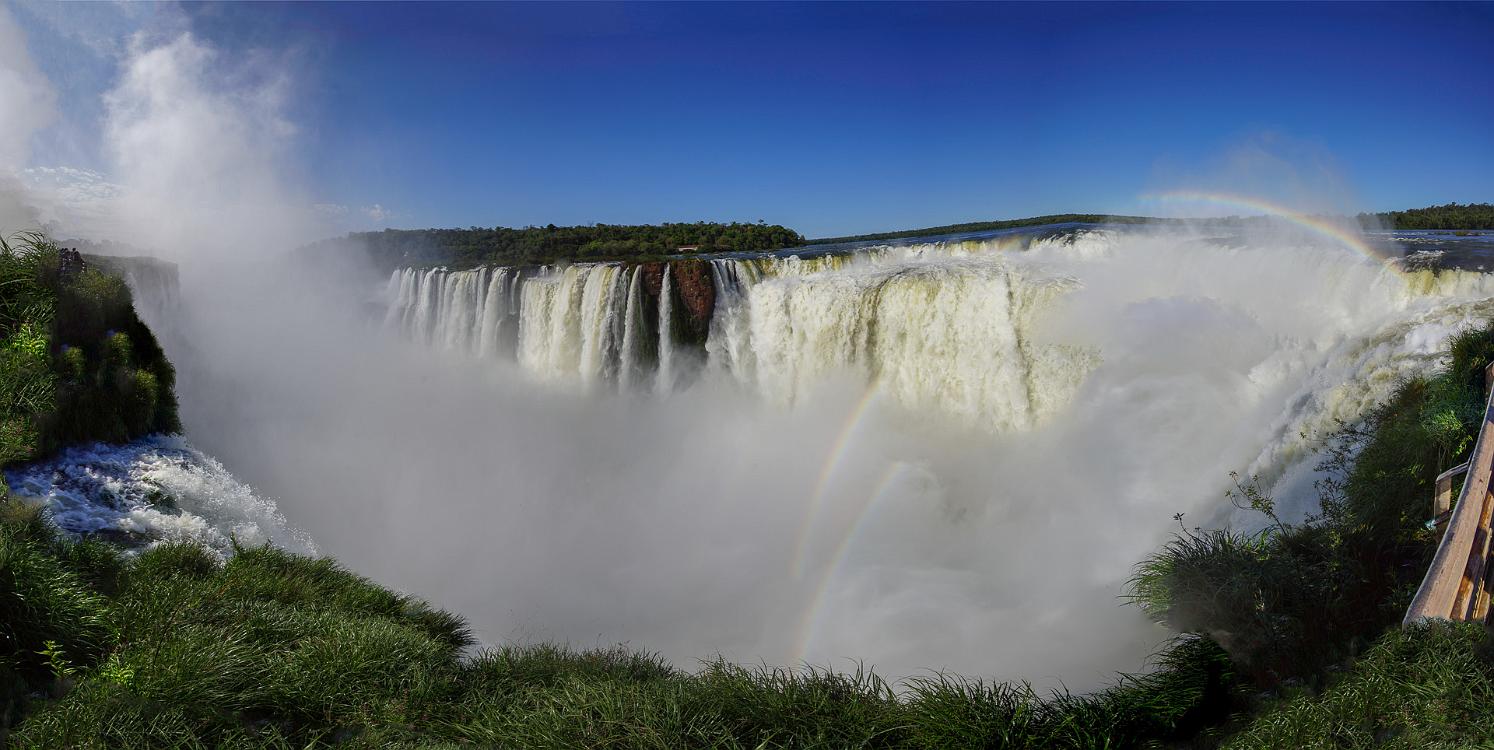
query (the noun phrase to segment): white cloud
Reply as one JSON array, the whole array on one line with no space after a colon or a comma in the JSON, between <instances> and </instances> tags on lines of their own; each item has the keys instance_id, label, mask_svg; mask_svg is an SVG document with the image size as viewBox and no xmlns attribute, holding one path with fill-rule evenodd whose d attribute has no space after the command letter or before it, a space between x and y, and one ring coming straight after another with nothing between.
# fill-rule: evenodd
<instances>
[{"instance_id":1,"label":"white cloud","mask_svg":"<svg viewBox=\"0 0 1494 750\"><path fill-rule=\"evenodd\" d=\"M97 239L108 239L119 228L115 219L114 202L120 197L122 188L99 172L64 166L27 167L19 173L20 181L41 222L64 236Z\"/></svg>"},{"instance_id":2,"label":"white cloud","mask_svg":"<svg viewBox=\"0 0 1494 750\"><path fill-rule=\"evenodd\" d=\"M373 204L375 205L362 207L361 212L371 220L377 223L382 223L393 216L393 212L387 209L380 204Z\"/></svg>"}]
</instances>

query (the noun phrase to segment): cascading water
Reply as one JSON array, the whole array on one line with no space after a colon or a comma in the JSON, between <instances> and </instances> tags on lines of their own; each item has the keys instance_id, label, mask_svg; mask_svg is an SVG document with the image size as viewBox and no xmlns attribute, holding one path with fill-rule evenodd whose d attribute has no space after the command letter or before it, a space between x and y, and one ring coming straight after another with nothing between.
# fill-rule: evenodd
<instances>
[{"instance_id":1,"label":"cascading water","mask_svg":"<svg viewBox=\"0 0 1494 750\"><path fill-rule=\"evenodd\" d=\"M664 273L662 281L658 305L659 317L657 330L658 346L658 368L656 389L661 393L668 393L674 389L677 375L675 370L676 346L675 340L673 291L669 273Z\"/></svg>"},{"instance_id":2,"label":"cascading water","mask_svg":"<svg viewBox=\"0 0 1494 750\"><path fill-rule=\"evenodd\" d=\"M979 428L998 430L1027 427L1062 404L1093 361L1092 354L1069 347L1039 346L1023 333L1041 309L1073 281L1020 269L996 253L1018 246L1012 237L874 248L858 255L826 254L810 257L765 256L709 260L708 271L715 299L701 352L707 370L726 373L775 402L786 404L830 374L846 369L881 383L898 402L915 409L939 409ZM691 351L681 340L676 265L663 265L651 306L657 314L646 314L645 266L600 263L541 270L520 280L514 269L495 268L484 292L485 269L462 271L404 269L390 276L386 325L414 340L490 358L505 350L497 342L507 318L518 315L516 361L540 380L637 388L652 376L653 391L668 393L695 376ZM1031 241L1034 250L1055 244L1085 248L1104 242L1087 233Z\"/></svg>"},{"instance_id":3,"label":"cascading water","mask_svg":"<svg viewBox=\"0 0 1494 750\"><path fill-rule=\"evenodd\" d=\"M39 501L50 519L63 531L78 534L103 534L132 550L163 542L195 542L227 556L235 542L248 546L270 543L299 553L316 554L316 549L308 537L289 525L271 500L256 496L252 489L235 479L219 462L199 451L179 437L157 436L118 446L99 444L69 448L53 458L5 472L11 491L24 500Z\"/></svg>"}]
</instances>

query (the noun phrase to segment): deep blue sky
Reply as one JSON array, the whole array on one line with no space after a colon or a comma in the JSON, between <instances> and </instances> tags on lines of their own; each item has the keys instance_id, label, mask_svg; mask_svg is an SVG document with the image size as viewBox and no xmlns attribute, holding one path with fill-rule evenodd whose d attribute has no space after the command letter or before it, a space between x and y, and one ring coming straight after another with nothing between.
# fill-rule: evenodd
<instances>
[{"instance_id":1,"label":"deep blue sky","mask_svg":"<svg viewBox=\"0 0 1494 750\"><path fill-rule=\"evenodd\" d=\"M187 6L194 33L227 50L296 49L298 148L314 191L330 203L388 206L395 227L767 219L817 236L1072 211L1160 212L1140 194L1178 188L1248 192L1314 209L1337 206L1382 210L1445 202L1494 201L1494 5L1254 5L532 4L336 4Z\"/></svg>"}]
</instances>

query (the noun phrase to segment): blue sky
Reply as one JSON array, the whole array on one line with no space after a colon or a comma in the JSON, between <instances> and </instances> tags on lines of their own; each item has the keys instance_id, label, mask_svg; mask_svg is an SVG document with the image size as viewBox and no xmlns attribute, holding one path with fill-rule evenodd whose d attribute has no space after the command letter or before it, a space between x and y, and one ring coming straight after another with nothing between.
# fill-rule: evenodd
<instances>
[{"instance_id":1,"label":"blue sky","mask_svg":"<svg viewBox=\"0 0 1494 750\"><path fill-rule=\"evenodd\" d=\"M105 9L12 5L42 68L52 77L67 122L42 140L35 159L106 170L105 159L87 146L102 110L93 92L108 89L126 34L153 26L185 29L232 61L266 56L286 64L291 82L286 117L296 125L291 164L318 202L384 208L379 224L410 227L766 219L818 236L1064 212L1160 213L1168 210L1139 196L1172 189L1244 192L1314 210L1403 208L1445 202L1494 201L1494 5L682 4L657 5L340 3Z\"/></svg>"}]
</instances>

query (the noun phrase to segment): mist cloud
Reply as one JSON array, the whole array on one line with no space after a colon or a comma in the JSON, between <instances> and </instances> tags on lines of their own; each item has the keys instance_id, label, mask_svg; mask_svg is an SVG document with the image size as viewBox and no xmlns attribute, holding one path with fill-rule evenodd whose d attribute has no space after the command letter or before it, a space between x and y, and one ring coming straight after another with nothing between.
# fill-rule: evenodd
<instances>
[{"instance_id":1,"label":"mist cloud","mask_svg":"<svg viewBox=\"0 0 1494 750\"><path fill-rule=\"evenodd\" d=\"M29 54L24 33L4 7L0 7L0 233L7 234L40 227L40 217L17 175L29 160L32 136L56 119L56 95L49 82L37 67Z\"/></svg>"},{"instance_id":2,"label":"mist cloud","mask_svg":"<svg viewBox=\"0 0 1494 750\"><path fill-rule=\"evenodd\" d=\"M30 155L30 140L35 133L56 119L56 95L50 83L40 71L28 53L25 35L5 8L0 7L0 167L14 172L26 164Z\"/></svg>"},{"instance_id":3,"label":"mist cloud","mask_svg":"<svg viewBox=\"0 0 1494 750\"><path fill-rule=\"evenodd\" d=\"M120 84L107 94L106 149L121 190L116 208L128 225L129 241L183 258L224 260L294 246L317 236L321 229L310 199L282 177L296 128L282 115L290 82L283 72L264 62L247 71L224 62L216 51L188 33L153 48L138 39L122 69Z\"/></svg>"}]
</instances>

